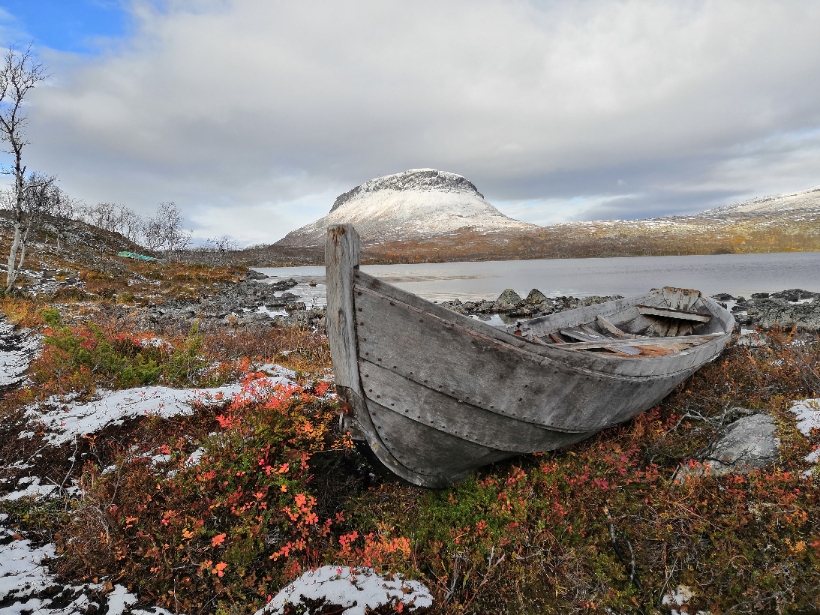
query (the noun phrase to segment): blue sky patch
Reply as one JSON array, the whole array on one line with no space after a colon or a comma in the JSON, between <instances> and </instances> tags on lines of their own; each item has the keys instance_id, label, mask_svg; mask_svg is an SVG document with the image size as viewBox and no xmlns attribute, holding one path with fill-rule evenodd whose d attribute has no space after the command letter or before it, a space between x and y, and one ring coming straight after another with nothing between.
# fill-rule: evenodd
<instances>
[{"instance_id":1,"label":"blue sky patch","mask_svg":"<svg viewBox=\"0 0 820 615\"><path fill-rule=\"evenodd\" d=\"M0 0L0 8L5 14L3 20L16 38L6 42L15 43L18 47L33 43L35 47L46 47L64 52L83 53L95 53L98 47L95 41L101 37L108 38L119 38L127 33L131 23L130 13L124 8L125 2L118 0Z\"/></svg>"}]
</instances>

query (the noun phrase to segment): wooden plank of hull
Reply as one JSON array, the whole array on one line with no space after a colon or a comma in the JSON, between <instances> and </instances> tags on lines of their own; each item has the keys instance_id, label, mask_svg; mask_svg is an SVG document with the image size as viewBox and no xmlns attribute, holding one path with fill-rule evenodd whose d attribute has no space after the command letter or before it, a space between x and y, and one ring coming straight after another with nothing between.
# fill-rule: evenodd
<instances>
[{"instance_id":1,"label":"wooden plank of hull","mask_svg":"<svg viewBox=\"0 0 820 615\"><path fill-rule=\"evenodd\" d=\"M555 449L578 440L578 435L546 429L531 423L486 410L470 403L468 399L458 399L422 384L407 379L391 370L363 360L360 365L366 386L365 391L367 398L389 410L416 422L481 446L514 453L525 453Z\"/></svg>"},{"instance_id":2,"label":"wooden plank of hull","mask_svg":"<svg viewBox=\"0 0 820 615\"><path fill-rule=\"evenodd\" d=\"M716 333L715 334L652 338L648 337L644 338L624 339L606 339L602 341L593 341L571 342L565 343L561 348L567 350L580 350L596 348L613 347L635 347L652 346L663 347L667 346L682 349L704 343L715 339L722 334Z\"/></svg>"},{"instance_id":3,"label":"wooden plank of hull","mask_svg":"<svg viewBox=\"0 0 820 615\"><path fill-rule=\"evenodd\" d=\"M357 234L352 226L340 225L329 230L326 247L326 261L328 270L336 274L327 276L327 314L326 318L329 341L334 367L335 381L337 385L351 389L361 396L358 368L356 358L357 354L355 324L353 301L353 272L359 266L359 243Z\"/></svg>"},{"instance_id":4,"label":"wooden plank of hull","mask_svg":"<svg viewBox=\"0 0 820 615\"><path fill-rule=\"evenodd\" d=\"M663 305L663 298L656 290L645 295L615 300L608 302L556 313L527 320L522 323L535 334L540 335L568 327L573 327L596 320L598 315L614 319L609 321L618 326L622 323L631 321L640 316L635 306L639 304L652 305ZM635 333L630 329L627 333Z\"/></svg>"},{"instance_id":5,"label":"wooden plank of hull","mask_svg":"<svg viewBox=\"0 0 820 615\"><path fill-rule=\"evenodd\" d=\"M662 291L662 295L667 305L672 309L683 310L687 311L692 310L697 301L701 296L700 291L689 289L685 289L673 287L663 287Z\"/></svg>"},{"instance_id":6,"label":"wooden plank of hull","mask_svg":"<svg viewBox=\"0 0 820 615\"><path fill-rule=\"evenodd\" d=\"M409 478L414 475L402 467L383 445L371 420L361 386L358 364L358 353L356 337L355 310L353 299L353 275L359 264L359 237L352 225L339 225L329 228L326 245L327 285L327 298L326 323L334 370L335 384L338 395L350 411L341 416L343 428L350 431L354 437L364 438L381 462L401 476Z\"/></svg>"},{"instance_id":7,"label":"wooden plank of hull","mask_svg":"<svg viewBox=\"0 0 820 615\"><path fill-rule=\"evenodd\" d=\"M619 341L596 332L587 326L582 324L577 328L560 329L560 334L566 337L584 342L590 342L594 344L586 348L598 348L617 353L623 356L638 356L642 353L639 349L624 345L621 348L606 344L610 341ZM555 335L550 337L556 339ZM575 342L570 345L575 346Z\"/></svg>"},{"instance_id":8,"label":"wooden plank of hull","mask_svg":"<svg viewBox=\"0 0 820 615\"><path fill-rule=\"evenodd\" d=\"M617 327L604 317L599 314L595 317L599 325L600 326L619 338L628 339L634 339L638 337L638 336L631 334L626 333Z\"/></svg>"},{"instance_id":9,"label":"wooden plank of hull","mask_svg":"<svg viewBox=\"0 0 820 615\"><path fill-rule=\"evenodd\" d=\"M438 488L463 480L469 473L482 466L509 458L518 454L505 451L500 451L474 444L421 424L395 413L368 399L368 410L372 420L391 456L395 457L413 476L405 479L422 486Z\"/></svg>"},{"instance_id":10,"label":"wooden plank of hull","mask_svg":"<svg viewBox=\"0 0 820 615\"><path fill-rule=\"evenodd\" d=\"M595 431L628 419L659 401L690 374L694 364L699 364L697 349L689 359L681 354L666 366L682 362L684 369L670 373L652 374L642 377L627 377L575 368L571 364L581 353L558 350L560 361L508 345L421 313L394 298L386 297L357 285L355 297L358 320L357 334L361 359L381 366L404 378L457 399L467 400L479 408L557 431L578 432ZM370 389L369 377L363 377L364 389ZM548 347L528 344L531 348L542 351ZM662 361L666 357L644 361Z\"/></svg>"},{"instance_id":11,"label":"wooden plank of hull","mask_svg":"<svg viewBox=\"0 0 820 615\"><path fill-rule=\"evenodd\" d=\"M702 323L708 323L711 319L711 315L692 312L688 312L666 308L651 306L646 306L640 305L636 307L641 314L679 320L694 321Z\"/></svg>"},{"instance_id":12,"label":"wooden plank of hull","mask_svg":"<svg viewBox=\"0 0 820 615\"><path fill-rule=\"evenodd\" d=\"M674 310L693 311L696 304L701 295L699 291L695 290L670 287L664 287L662 290L662 295L667 305ZM674 336L682 336L691 334L695 325L689 322L677 321L656 322L655 329L665 329L664 335L669 337Z\"/></svg>"}]
</instances>

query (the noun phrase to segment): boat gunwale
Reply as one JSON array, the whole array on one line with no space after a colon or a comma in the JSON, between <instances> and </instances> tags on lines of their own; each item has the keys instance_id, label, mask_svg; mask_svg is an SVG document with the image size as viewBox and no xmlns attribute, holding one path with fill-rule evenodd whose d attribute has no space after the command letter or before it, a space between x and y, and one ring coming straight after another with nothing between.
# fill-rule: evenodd
<instances>
[{"instance_id":1,"label":"boat gunwale","mask_svg":"<svg viewBox=\"0 0 820 615\"><path fill-rule=\"evenodd\" d=\"M637 381L642 382L669 379L681 373L691 371L691 367L687 366L659 373L632 375L608 372L575 363L589 361L589 354L570 348L564 349L559 345L537 344L480 321L450 310L358 270L354 270L354 292L364 291L381 298L397 301L416 313L435 318L448 327L454 327L464 333L524 355L529 355L530 360L553 368L556 362L560 367L584 374L624 381ZM688 356L694 352L715 347L714 355L718 354L732 333L730 328L727 332L719 318L724 332L712 339L687 349L661 356L626 359L614 354L610 356L602 353L595 353L594 360L607 362L613 365L623 365L625 361L656 365L668 365ZM595 313L616 313L625 307L631 307L639 301L656 296L653 291L638 296L616 300L588 307L618 307L613 312L601 311ZM541 322L548 317L538 317ZM423 305L412 305L419 302Z\"/></svg>"}]
</instances>

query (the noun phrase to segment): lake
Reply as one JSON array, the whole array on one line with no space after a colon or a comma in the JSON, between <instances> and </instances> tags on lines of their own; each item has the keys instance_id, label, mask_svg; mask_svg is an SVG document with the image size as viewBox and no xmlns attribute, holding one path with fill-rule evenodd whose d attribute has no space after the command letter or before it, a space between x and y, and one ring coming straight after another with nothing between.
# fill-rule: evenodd
<instances>
[{"instance_id":1,"label":"lake","mask_svg":"<svg viewBox=\"0 0 820 615\"><path fill-rule=\"evenodd\" d=\"M363 271L420 296L433 301L495 299L505 288L512 288L524 297L534 287L548 296L635 295L664 285L698 289L709 296L722 292L749 297L754 292L772 292L795 287L820 293L820 252L797 253L784 253L568 259L434 263L402 265L380 265L362 266ZM293 291L316 305L324 305L324 267L260 268L256 269L272 277L271 282L292 277L300 282L299 287ZM318 284L312 288L307 285L308 279L315 279Z\"/></svg>"}]
</instances>

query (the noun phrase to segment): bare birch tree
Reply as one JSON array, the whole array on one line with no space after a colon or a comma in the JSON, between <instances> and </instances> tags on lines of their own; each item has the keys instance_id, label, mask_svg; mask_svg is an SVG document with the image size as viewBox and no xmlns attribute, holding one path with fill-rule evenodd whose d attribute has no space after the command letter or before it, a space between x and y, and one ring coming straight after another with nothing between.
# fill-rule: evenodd
<instances>
[{"instance_id":1,"label":"bare birch tree","mask_svg":"<svg viewBox=\"0 0 820 615\"><path fill-rule=\"evenodd\" d=\"M204 251L211 255L211 265L214 266L218 264L223 265L227 264L229 253L238 249L238 244L226 235L219 237L206 239Z\"/></svg>"},{"instance_id":2,"label":"bare birch tree","mask_svg":"<svg viewBox=\"0 0 820 615\"><path fill-rule=\"evenodd\" d=\"M183 219L180 209L172 202L164 202L159 205L156 215L146 221L143 234L146 247L154 251L161 250L165 252L166 258L172 258L177 252L185 249L191 241L191 233L183 229Z\"/></svg>"},{"instance_id":3,"label":"bare birch tree","mask_svg":"<svg viewBox=\"0 0 820 615\"><path fill-rule=\"evenodd\" d=\"M126 206L109 203L98 203L94 205L85 205L76 212L77 219L110 232L120 234L132 242L139 243L142 239L145 222L137 213Z\"/></svg>"},{"instance_id":4,"label":"bare birch tree","mask_svg":"<svg viewBox=\"0 0 820 615\"><path fill-rule=\"evenodd\" d=\"M19 218L19 223L15 227L15 239L18 239L17 232L19 230L18 248L14 260L14 272L6 290L10 290L23 266L31 232L34 227L42 223L46 217L60 216L69 200L56 184L56 177L37 173L32 173L24 180L23 189L22 214ZM0 199L0 207L10 209L14 213L18 203L16 198L15 189L6 191Z\"/></svg>"},{"instance_id":5,"label":"bare birch tree","mask_svg":"<svg viewBox=\"0 0 820 615\"><path fill-rule=\"evenodd\" d=\"M0 72L0 139L8 145L7 153L14 157L13 167L4 171L14 176L11 203L13 234L7 263L6 292L12 289L25 253L24 243L27 238L30 227L26 220L26 169L22 157L23 149L28 143L25 138L25 129L27 119L23 111L23 103L29 92L47 76L42 65L33 60L30 46L22 53L10 47L5 54Z\"/></svg>"}]
</instances>

